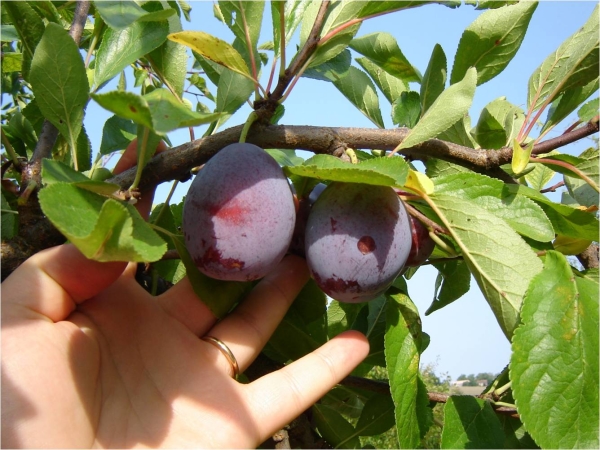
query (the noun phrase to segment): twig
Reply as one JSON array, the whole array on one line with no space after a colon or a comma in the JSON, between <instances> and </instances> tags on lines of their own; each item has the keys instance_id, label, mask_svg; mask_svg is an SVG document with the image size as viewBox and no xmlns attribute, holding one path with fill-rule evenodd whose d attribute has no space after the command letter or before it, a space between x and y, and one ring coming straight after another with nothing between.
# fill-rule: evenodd
<instances>
[{"instance_id":1,"label":"twig","mask_svg":"<svg viewBox=\"0 0 600 450\"><path fill-rule=\"evenodd\" d=\"M411 205L405 202L404 204L406 208L410 215L411 215L420 221L426 226L434 230L439 233L447 235L449 234L448 230L438 224L423 214Z\"/></svg>"},{"instance_id":2,"label":"twig","mask_svg":"<svg viewBox=\"0 0 600 450\"><path fill-rule=\"evenodd\" d=\"M580 262L586 269L597 268L599 267L599 248L598 244L591 244L585 251L577 255L576 254L577 258Z\"/></svg>"},{"instance_id":3,"label":"twig","mask_svg":"<svg viewBox=\"0 0 600 450\"><path fill-rule=\"evenodd\" d=\"M76 6L72 23L69 32L70 35L77 45L79 46L83 32L87 19L88 13L90 6L90 0L78 0Z\"/></svg>"},{"instance_id":4,"label":"twig","mask_svg":"<svg viewBox=\"0 0 600 450\"><path fill-rule=\"evenodd\" d=\"M554 185L544 189L540 190L540 193L555 192L556 192L557 189L565 185L564 181L560 181Z\"/></svg>"}]
</instances>

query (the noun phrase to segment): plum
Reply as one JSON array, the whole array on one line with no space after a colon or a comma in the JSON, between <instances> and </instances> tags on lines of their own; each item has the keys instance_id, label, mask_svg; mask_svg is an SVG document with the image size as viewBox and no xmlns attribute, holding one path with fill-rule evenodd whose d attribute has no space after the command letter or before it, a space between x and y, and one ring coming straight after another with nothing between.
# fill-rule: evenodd
<instances>
[{"instance_id":1,"label":"plum","mask_svg":"<svg viewBox=\"0 0 600 450\"><path fill-rule=\"evenodd\" d=\"M424 226L422 222L412 216L410 216L412 239L412 246L407 260L404 266L411 267L419 266L427 260L432 253L435 247L435 243L430 236L428 229Z\"/></svg>"},{"instance_id":2,"label":"plum","mask_svg":"<svg viewBox=\"0 0 600 450\"><path fill-rule=\"evenodd\" d=\"M343 302L356 303L372 300L385 291L399 274L403 268L411 248L411 230L408 215L402 202L393 189L389 187L349 183L333 182L323 191L312 207L306 227L306 257L310 273L321 289L332 298Z\"/></svg>"},{"instance_id":3,"label":"plum","mask_svg":"<svg viewBox=\"0 0 600 450\"><path fill-rule=\"evenodd\" d=\"M224 280L247 281L258 279L270 272L281 260L289 247L294 227L296 214L292 192L284 173L274 158L257 146L245 143L237 143L225 147L209 160L193 181L185 200L183 214L183 230L187 248L200 271L213 278Z\"/></svg>"}]
</instances>

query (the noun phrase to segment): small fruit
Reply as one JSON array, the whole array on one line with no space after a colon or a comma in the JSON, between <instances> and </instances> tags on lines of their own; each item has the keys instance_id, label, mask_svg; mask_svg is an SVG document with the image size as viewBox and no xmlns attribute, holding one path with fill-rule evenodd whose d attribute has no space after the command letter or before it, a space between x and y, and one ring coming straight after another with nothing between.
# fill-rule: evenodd
<instances>
[{"instance_id":1,"label":"small fruit","mask_svg":"<svg viewBox=\"0 0 600 450\"><path fill-rule=\"evenodd\" d=\"M330 184L322 193L313 206L309 216L306 231L306 258L311 274L321 289L331 297L339 301L355 303L374 299L388 288L401 271L408 256L411 245L411 233L408 215L403 204L391 187L336 182Z\"/></svg>"},{"instance_id":2,"label":"small fruit","mask_svg":"<svg viewBox=\"0 0 600 450\"><path fill-rule=\"evenodd\" d=\"M273 269L282 259L290 244L296 216L292 193L286 178L277 162L264 150L252 144L238 143L227 146L210 159L193 181L184 204L183 219L183 230L187 247L199 270L211 277L224 280L246 281L261 278Z\"/></svg>"},{"instance_id":3,"label":"small fruit","mask_svg":"<svg viewBox=\"0 0 600 450\"><path fill-rule=\"evenodd\" d=\"M411 249L407 260L404 266L411 267L418 266L427 260L432 253L435 247L435 243L430 236L427 228L417 219L412 216L409 216L411 225L412 243Z\"/></svg>"}]
</instances>

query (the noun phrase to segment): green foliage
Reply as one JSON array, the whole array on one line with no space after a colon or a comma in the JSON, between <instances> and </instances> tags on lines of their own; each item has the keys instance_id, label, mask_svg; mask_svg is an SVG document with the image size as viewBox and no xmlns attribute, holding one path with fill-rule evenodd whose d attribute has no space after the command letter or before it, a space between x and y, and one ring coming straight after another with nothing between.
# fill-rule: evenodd
<instances>
[{"instance_id":1,"label":"green foliage","mask_svg":"<svg viewBox=\"0 0 600 450\"><path fill-rule=\"evenodd\" d=\"M445 402L431 393L450 394L449 378L419 364L430 337L421 328L421 315L407 293L414 267L399 276L385 294L364 305L331 302L312 280L303 288L262 353L280 365L295 361L345 330L360 330L369 338L370 354L352 375L389 382L389 392L339 385L310 409L311 429L331 447L420 448L598 448L598 270L583 268L563 255L577 255L599 239L598 203L599 157L597 142L577 155L568 147L550 146L542 156L535 146L560 125L569 137L598 121L598 10L533 72L513 81L527 87L527 99L509 101L501 90L471 121L471 106L481 84L490 86L519 51L538 3L522 1L466 1L483 12L462 32L451 67L440 43L433 47L426 67L414 67L395 29L361 33L362 22L391 13L401 29L405 9L425 6L435 15L438 3L457 8L457 1L351 2L333 0L325 11L314 41L308 41L322 2L299 1L217 2L213 14L229 37L219 38L206 31L204 21L182 25L194 4L175 2L94 1L84 23L82 40L77 45L67 31L75 16L75 2L3 2L2 7L2 244L27 234L23 220L38 197L42 215L87 256L102 261L131 261L151 264L154 273L174 284L186 276L199 299L219 318L225 317L250 290L252 283L214 280L201 273L188 253L181 230L183 204L162 199L146 222L134 206L138 186L153 186L163 175L147 164L160 140L169 141L172 131L203 126L206 139L192 144L200 158L176 163L177 148L161 161L163 170L173 163L185 174L217 150L214 143L233 141L237 131L219 129L247 102L258 112L263 131L295 113L288 99L295 85L311 78L344 95L343 105L326 105L333 110L350 106L366 116L386 139L340 137L344 131L330 129L289 148L296 137L277 127L286 138L268 150L304 199L317 183L334 181L389 186L404 191L401 198L426 217L437 246L427 262L437 270L433 300L425 314L445 315L444 308L477 286L512 346L510 369L497 376L487 373L461 375L470 385L486 379L490 387L479 398L451 395ZM136 137L138 169L134 182L127 186L105 166L111 154L124 150ZM102 124L101 142L91 142L83 123L90 101L114 114ZM561 203L545 192L556 179L564 184ZM57 128L59 137L49 143L46 120ZM394 130L385 130L384 108L388 109ZM295 150L323 152L305 160ZM499 406L513 409L519 416L496 413ZM163 259L167 249L177 253L178 259ZM352 163L334 156L345 150ZM91 148L100 148L92 165ZM404 139L389 143L397 131Z\"/></svg>"}]
</instances>

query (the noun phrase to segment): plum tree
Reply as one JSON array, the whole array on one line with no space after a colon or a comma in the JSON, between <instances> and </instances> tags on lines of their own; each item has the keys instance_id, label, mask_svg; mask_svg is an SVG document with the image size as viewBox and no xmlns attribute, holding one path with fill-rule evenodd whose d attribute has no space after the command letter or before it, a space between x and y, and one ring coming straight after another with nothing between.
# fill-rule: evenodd
<instances>
[{"instance_id":1,"label":"plum tree","mask_svg":"<svg viewBox=\"0 0 600 450\"><path fill-rule=\"evenodd\" d=\"M388 288L403 268L411 247L411 233L407 211L393 189L389 187L336 182L329 185L318 197L309 214L306 230L306 258L312 276L322 290L334 299L345 302L356 303L372 300Z\"/></svg>"},{"instance_id":2,"label":"plum tree","mask_svg":"<svg viewBox=\"0 0 600 450\"><path fill-rule=\"evenodd\" d=\"M247 281L260 278L272 270L281 260L289 247L295 222L295 209L292 194L287 180L277 162L264 150L252 144L236 143L225 147L202 168L192 183L184 204L183 217L183 231L189 252L197 266L202 272L214 278L225 280Z\"/></svg>"}]
</instances>

